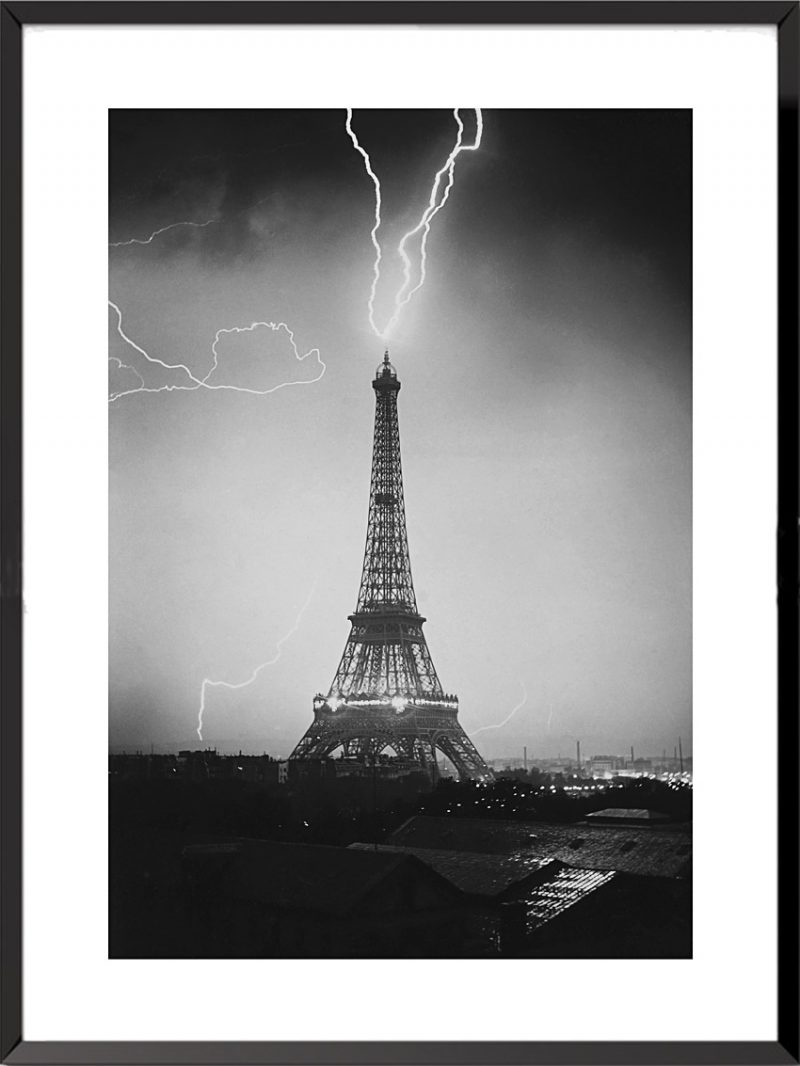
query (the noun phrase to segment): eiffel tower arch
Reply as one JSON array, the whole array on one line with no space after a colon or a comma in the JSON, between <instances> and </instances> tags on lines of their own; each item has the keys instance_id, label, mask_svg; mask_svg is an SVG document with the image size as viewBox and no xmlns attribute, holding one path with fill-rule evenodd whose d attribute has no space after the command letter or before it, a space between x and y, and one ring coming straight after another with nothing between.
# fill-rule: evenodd
<instances>
[{"instance_id":1,"label":"eiffel tower arch","mask_svg":"<svg viewBox=\"0 0 800 1066\"><path fill-rule=\"evenodd\" d=\"M291 754L290 759L325 758L341 746L345 754L373 760L388 747L435 776L437 749L453 763L461 779L490 780L492 773L458 721L458 698L443 691L422 630L426 619L419 614L412 582L406 526L397 406L400 383L387 351L372 383L376 404L368 525L361 581L355 613L350 614L351 630L328 694L314 697L312 723Z\"/></svg>"}]
</instances>

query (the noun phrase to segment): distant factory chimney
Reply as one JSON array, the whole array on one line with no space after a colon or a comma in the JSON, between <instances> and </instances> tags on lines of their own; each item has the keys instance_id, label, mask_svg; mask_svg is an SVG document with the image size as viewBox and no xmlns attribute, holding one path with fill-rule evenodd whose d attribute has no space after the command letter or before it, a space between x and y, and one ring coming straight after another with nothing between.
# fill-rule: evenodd
<instances>
[{"instance_id":1,"label":"distant factory chimney","mask_svg":"<svg viewBox=\"0 0 800 1066\"><path fill-rule=\"evenodd\" d=\"M634 749L633 744L630 749L630 756L631 764L633 764L634 760Z\"/></svg>"},{"instance_id":2,"label":"distant factory chimney","mask_svg":"<svg viewBox=\"0 0 800 1066\"><path fill-rule=\"evenodd\" d=\"M580 740L576 740L577 752L577 764L579 771L581 767L581 751Z\"/></svg>"},{"instance_id":3,"label":"distant factory chimney","mask_svg":"<svg viewBox=\"0 0 800 1066\"><path fill-rule=\"evenodd\" d=\"M528 767L527 766L527 746L523 746L523 763L525 772L527 772Z\"/></svg>"}]
</instances>

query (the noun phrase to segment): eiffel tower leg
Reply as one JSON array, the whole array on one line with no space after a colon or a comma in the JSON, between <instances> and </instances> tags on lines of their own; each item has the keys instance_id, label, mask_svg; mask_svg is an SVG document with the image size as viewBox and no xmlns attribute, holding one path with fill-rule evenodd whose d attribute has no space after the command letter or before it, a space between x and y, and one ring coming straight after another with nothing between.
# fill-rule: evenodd
<instances>
[{"instance_id":1,"label":"eiffel tower leg","mask_svg":"<svg viewBox=\"0 0 800 1066\"><path fill-rule=\"evenodd\" d=\"M455 766L461 780L478 779L490 779L493 775L473 744L459 724L437 738L437 745Z\"/></svg>"},{"instance_id":2,"label":"eiffel tower leg","mask_svg":"<svg viewBox=\"0 0 800 1066\"><path fill-rule=\"evenodd\" d=\"M431 754L431 776L434 786L437 784L440 778L439 767L436 748L436 744L432 741L430 746Z\"/></svg>"},{"instance_id":3,"label":"eiffel tower leg","mask_svg":"<svg viewBox=\"0 0 800 1066\"><path fill-rule=\"evenodd\" d=\"M315 720L298 743L290 755L290 759L323 759L341 743L340 739L322 726Z\"/></svg>"}]
</instances>

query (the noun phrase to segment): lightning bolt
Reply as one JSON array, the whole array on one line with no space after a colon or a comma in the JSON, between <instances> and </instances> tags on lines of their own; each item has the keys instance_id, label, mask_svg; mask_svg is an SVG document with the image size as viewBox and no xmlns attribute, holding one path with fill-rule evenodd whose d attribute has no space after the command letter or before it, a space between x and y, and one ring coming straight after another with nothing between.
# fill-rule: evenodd
<instances>
[{"instance_id":1,"label":"lightning bolt","mask_svg":"<svg viewBox=\"0 0 800 1066\"><path fill-rule=\"evenodd\" d=\"M215 217L203 222L185 221L175 222L155 230L146 238L131 238L126 240L108 243L110 248L126 247L134 245L149 245L157 237L166 232L179 227L188 227L200 229L223 222L222 218ZM246 214L267 201L270 197L266 196L234 212L230 217L239 217Z\"/></svg>"},{"instance_id":2,"label":"lightning bolt","mask_svg":"<svg viewBox=\"0 0 800 1066\"><path fill-rule=\"evenodd\" d=\"M352 108L347 108L345 126L355 148L362 156L367 174L372 180L375 191L375 209L374 222L371 232L371 240L376 253L373 265L373 275L368 302L368 316L370 325L373 331L379 338L383 336L378 329L374 317L374 304L378 282L380 277L380 264L382 256L381 246L377 238L377 233L381 223L381 184L372 167L369 155L360 144L352 128Z\"/></svg>"},{"instance_id":3,"label":"lightning bolt","mask_svg":"<svg viewBox=\"0 0 800 1066\"><path fill-rule=\"evenodd\" d=\"M135 368L123 362L119 358L110 356L108 360L111 363L115 363L120 370L126 370L132 372L139 379L141 387L144 388L145 384L144 380ZM116 399L116 396L112 397Z\"/></svg>"},{"instance_id":4,"label":"lightning bolt","mask_svg":"<svg viewBox=\"0 0 800 1066\"><path fill-rule=\"evenodd\" d=\"M278 662L281 657L284 645L299 629L304 615L313 597L316 587L316 583L312 588L291 629L276 643L276 653L273 658L257 666L248 678L241 682L235 683L204 678L201 686L200 703L198 714L198 723L196 731L199 739L202 743L203 718L206 706L206 693L208 688L215 687L220 687L232 690L240 690L252 684L258 677L264 669Z\"/></svg>"},{"instance_id":5,"label":"lightning bolt","mask_svg":"<svg viewBox=\"0 0 800 1066\"><path fill-rule=\"evenodd\" d=\"M478 149L482 140L483 124L481 109L475 109L476 121L476 132L474 143L470 145L463 145L462 140L464 126L459 114L459 109L454 109L454 115L458 128L456 142L445 164L437 173L434 180L428 205L416 226L405 234L401 240L398 249L404 265L404 283L395 298L395 310L384 332L389 334L396 324L402 310L409 302L413 296L424 284L426 276L427 252L427 242L432 220L445 205L454 183L456 158L463 151L474 151ZM409 288L411 281L411 261L405 250L407 242L421 231L422 235L420 245L419 280L414 288ZM441 199L437 201L441 180L447 173L447 181Z\"/></svg>"},{"instance_id":6,"label":"lightning bolt","mask_svg":"<svg viewBox=\"0 0 800 1066\"><path fill-rule=\"evenodd\" d=\"M182 363L169 364L145 351L124 332L122 313L118 305L109 299L108 306L113 308L117 316L117 332L121 339L149 362L165 369L185 372L189 380L188 384L167 384L155 387L147 387L138 371L114 357L109 357L109 362L115 362L119 368L134 370L141 383L138 387L110 393L109 404L125 396L140 393L153 393L177 391L192 391L202 388L210 390L227 390L261 396L270 394L291 385L310 385L320 380L326 371L326 365L322 360L318 348L311 348L302 355L298 349L293 332L285 322L254 322L247 326L237 326L218 329L211 347L214 362L204 378L197 378L188 366ZM287 335L296 359L301 362L314 355L320 368L319 374L314 379L283 382L268 389L255 389L242 386L209 383L209 379L218 367L218 344L223 334L253 332L262 326L275 332L284 331Z\"/></svg>"},{"instance_id":7,"label":"lightning bolt","mask_svg":"<svg viewBox=\"0 0 800 1066\"><path fill-rule=\"evenodd\" d=\"M484 726L470 733L470 737L474 737L483 732L504 727L527 702L527 692L524 683L520 682L522 693L522 699L511 711L504 720L499 723Z\"/></svg>"},{"instance_id":8,"label":"lightning bolt","mask_svg":"<svg viewBox=\"0 0 800 1066\"><path fill-rule=\"evenodd\" d=\"M181 227L189 227L202 229L218 222L218 218L213 218L205 222L181 221L173 223L155 230L146 238L131 238L127 240L109 243L109 247L115 248L136 245L148 245L158 236L170 230Z\"/></svg>"},{"instance_id":9,"label":"lightning bolt","mask_svg":"<svg viewBox=\"0 0 800 1066\"><path fill-rule=\"evenodd\" d=\"M382 251L377 235L381 222L381 189L380 182L372 167L369 155L360 144L352 128L352 109L348 107L345 126L354 146L364 160L365 168L375 187L375 219L371 233L371 240L376 253L373 265L373 275L368 302L368 319L373 332L384 341L396 325L402 312L417 291L425 284L427 263L427 241L433 219L446 204L455 180L455 167L458 156L465 151L475 151L480 147L483 131L483 119L481 109L475 107L476 133L472 144L463 144L464 125L457 107L453 112L457 127L456 141L444 164L435 175L428 203L416 225L401 237L397 252L403 263L403 282L394 299L394 310L383 330L378 329L374 315L374 303L379 280ZM418 279L416 285L411 286L412 262L406 248L409 241L420 233Z\"/></svg>"}]
</instances>

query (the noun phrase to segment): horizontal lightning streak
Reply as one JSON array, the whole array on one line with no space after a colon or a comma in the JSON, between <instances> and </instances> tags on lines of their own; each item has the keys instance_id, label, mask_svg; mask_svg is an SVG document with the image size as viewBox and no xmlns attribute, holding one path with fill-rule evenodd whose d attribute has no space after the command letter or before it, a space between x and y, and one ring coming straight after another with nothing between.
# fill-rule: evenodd
<instances>
[{"instance_id":1,"label":"horizontal lightning streak","mask_svg":"<svg viewBox=\"0 0 800 1066\"><path fill-rule=\"evenodd\" d=\"M109 394L109 404L127 395L139 393L153 393L177 391L194 391L198 389L235 391L259 396L268 395L288 386L313 384L322 378L326 370L326 365L321 358L318 347L301 354L296 344L293 331L283 322L254 322L247 326L222 328L217 330L211 348L213 359L212 367L203 378L196 377L187 365L181 363L169 364L148 353L124 332L122 322L122 312L117 304L108 299L108 306L113 308L117 316L117 332L121 339L144 357L148 362L169 370L183 371L189 378L190 384L168 384L155 387L145 387L141 374L133 368L114 357L109 357L109 362L115 362L119 367L133 370L142 382L141 386ZM309 380L285 381L268 389L257 389L227 384L211 384L208 380L218 367L218 357L217 346L222 334L252 332L261 327L268 328L274 332L286 331L296 359L301 363L310 356L315 356L320 368L319 375Z\"/></svg>"},{"instance_id":2,"label":"horizontal lightning streak","mask_svg":"<svg viewBox=\"0 0 800 1066\"><path fill-rule=\"evenodd\" d=\"M110 356L108 362L115 363L120 370L127 370L132 372L139 379L141 388L144 388L145 384L144 380L136 369L128 364L126 364L121 360L119 358Z\"/></svg>"},{"instance_id":3,"label":"horizontal lightning streak","mask_svg":"<svg viewBox=\"0 0 800 1066\"><path fill-rule=\"evenodd\" d=\"M178 227L189 227L202 229L215 224L220 224L224 221L222 217L214 217L204 222L180 221L172 223L155 230L146 238L131 238L126 240L109 243L109 247L113 248L148 245L158 236ZM271 198L268 194L225 217L233 218L241 217L267 201Z\"/></svg>"},{"instance_id":4,"label":"horizontal lightning streak","mask_svg":"<svg viewBox=\"0 0 800 1066\"><path fill-rule=\"evenodd\" d=\"M365 168L375 187L375 220L371 233L371 239L376 252L373 268L373 276L368 303L368 319L373 332L384 341L396 325L402 312L414 295L425 284L427 264L427 241L433 219L446 204L455 180L455 166L457 158L462 151L475 151L480 147L483 130L482 110L475 107L476 133L472 144L463 144L464 125L457 108L452 111L457 124L456 142L444 164L435 175L427 207L414 227L402 236L396 252L403 262L403 282L394 299L394 310L383 330L378 329L374 316L374 304L379 281L382 250L376 235L381 224L381 189L380 182L372 167L369 155L360 144L352 128L352 108L347 108L346 129L356 149L364 160ZM418 282L411 288L412 262L406 250L407 243L420 232ZM447 179L440 197L440 191L445 174Z\"/></svg>"},{"instance_id":5,"label":"horizontal lightning streak","mask_svg":"<svg viewBox=\"0 0 800 1066\"><path fill-rule=\"evenodd\" d=\"M131 238L127 240L114 242L109 242L109 247L122 247L134 245L148 245L158 236L170 230L181 227L188 227L201 229L216 223L219 221L216 217L203 222L185 221L181 221L173 223L155 230L146 238Z\"/></svg>"},{"instance_id":6,"label":"horizontal lightning streak","mask_svg":"<svg viewBox=\"0 0 800 1066\"><path fill-rule=\"evenodd\" d=\"M256 667L249 677L241 682L235 683L204 678L202 683L200 705L198 713L198 723L196 731L201 743L203 739L203 720L206 706L205 702L207 689L213 687L221 687L230 690L240 690L252 684L264 669L278 662L281 657L284 645L299 629L304 615L313 597L316 587L316 583L312 588L296 619L294 624L287 634L276 643L276 653L274 657Z\"/></svg>"},{"instance_id":7,"label":"horizontal lightning streak","mask_svg":"<svg viewBox=\"0 0 800 1066\"><path fill-rule=\"evenodd\" d=\"M189 368L183 364L169 364L149 354L137 344L124 332L122 324L122 312L118 305L112 301L107 300L109 307L113 308L117 316L117 331L122 340L143 356L149 362L171 370L183 370L195 385L169 385L152 388L141 387L113 394L108 398L110 403L124 396L138 392L155 392L197 388L202 386L202 381L194 377ZM109 357L109 361L113 361L113 357ZM127 367L127 363L122 365Z\"/></svg>"},{"instance_id":8,"label":"horizontal lightning streak","mask_svg":"<svg viewBox=\"0 0 800 1066\"><path fill-rule=\"evenodd\" d=\"M523 695L521 700L511 711L504 720L496 724L487 725L479 728L468 735L474 737L485 731L503 728L525 704L527 701L527 692L524 683L520 682Z\"/></svg>"}]
</instances>

